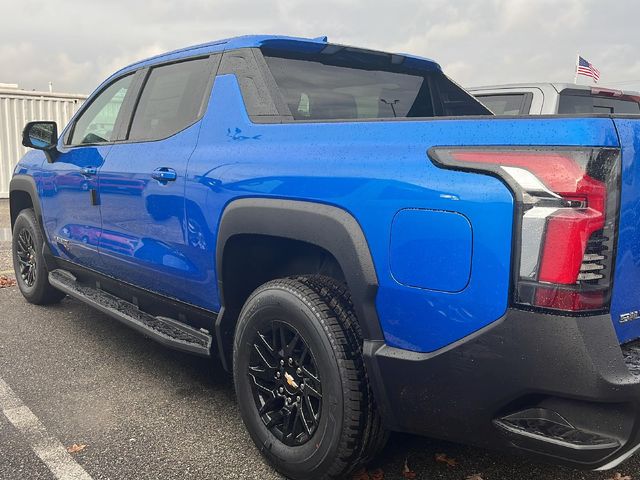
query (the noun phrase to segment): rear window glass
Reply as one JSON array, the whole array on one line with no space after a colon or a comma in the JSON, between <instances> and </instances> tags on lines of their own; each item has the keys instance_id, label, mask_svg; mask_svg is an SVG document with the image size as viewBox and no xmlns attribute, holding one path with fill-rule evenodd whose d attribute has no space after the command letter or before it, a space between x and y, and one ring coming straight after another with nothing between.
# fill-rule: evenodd
<instances>
[{"instance_id":1,"label":"rear window glass","mask_svg":"<svg viewBox=\"0 0 640 480\"><path fill-rule=\"evenodd\" d=\"M640 114L640 103L629 99L625 99L587 95L561 94L559 104L558 113L563 114L597 113L612 114Z\"/></svg>"},{"instance_id":2,"label":"rear window glass","mask_svg":"<svg viewBox=\"0 0 640 480\"><path fill-rule=\"evenodd\" d=\"M527 102L527 95L523 93L524 94L487 95L477 95L476 97L490 110L497 115L513 115L528 114L530 105L526 106Z\"/></svg>"},{"instance_id":3,"label":"rear window glass","mask_svg":"<svg viewBox=\"0 0 640 480\"><path fill-rule=\"evenodd\" d=\"M363 52L356 49L342 48L335 53L283 54L275 51L263 50L266 62L295 120L343 120L472 115L491 115L486 109L470 95L437 70L421 70L408 68L393 62L402 57L374 52Z\"/></svg>"}]
</instances>

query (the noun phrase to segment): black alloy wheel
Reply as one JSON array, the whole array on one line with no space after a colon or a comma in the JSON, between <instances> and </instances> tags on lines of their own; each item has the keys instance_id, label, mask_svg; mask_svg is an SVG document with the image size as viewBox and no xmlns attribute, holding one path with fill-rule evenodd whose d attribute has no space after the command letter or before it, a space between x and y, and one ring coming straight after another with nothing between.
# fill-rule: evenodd
<instances>
[{"instance_id":1,"label":"black alloy wheel","mask_svg":"<svg viewBox=\"0 0 640 480\"><path fill-rule=\"evenodd\" d=\"M17 258L19 265L19 274L22 280L27 287L33 287L36 281L37 269L37 261L34 241L30 232L27 228L23 228L18 232L16 250Z\"/></svg>"},{"instance_id":2,"label":"black alloy wheel","mask_svg":"<svg viewBox=\"0 0 640 480\"><path fill-rule=\"evenodd\" d=\"M243 421L260 452L288 479L323 480L343 478L371 459L383 447L387 437L374 401L365 368L362 352L362 337L347 285L331 278L315 275L277 279L266 283L254 291L245 302L236 325L233 352L233 369L237 400Z\"/></svg>"},{"instance_id":3,"label":"black alloy wheel","mask_svg":"<svg viewBox=\"0 0 640 480\"><path fill-rule=\"evenodd\" d=\"M39 305L51 304L59 302L66 295L51 286L48 279L49 272L44 258L45 240L33 209L23 209L17 216L13 226L13 237L12 242L13 264L17 284L23 296L28 302Z\"/></svg>"},{"instance_id":4,"label":"black alloy wheel","mask_svg":"<svg viewBox=\"0 0 640 480\"><path fill-rule=\"evenodd\" d=\"M275 320L267 328L257 332L253 341L253 349L246 373L252 382L253 396L261 418L267 428L274 436L286 445L297 446L306 443L317 429L321 414L322 400L322 388L320 376L313 355L304 339L295 327L281 320Z\"/></svg>"}]
</instances>

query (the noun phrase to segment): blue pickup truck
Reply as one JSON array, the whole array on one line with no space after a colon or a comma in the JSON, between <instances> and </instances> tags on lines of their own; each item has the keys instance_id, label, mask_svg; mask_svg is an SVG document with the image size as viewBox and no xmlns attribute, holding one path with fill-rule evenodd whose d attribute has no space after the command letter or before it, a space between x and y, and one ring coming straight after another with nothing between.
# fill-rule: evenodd
<instances>
[{"instance_id":1,"label":"blue pickup truck","mask_svg":"<svg viewBox=\"0 0 640 480\"><path fill-rule=\"evenodd\" d=\"M331 44L326 40L252 35L196 46L141 61L118 71L98 88L59 136L55 122L32 122L25 127L23 143L33 149L17 165L10 187L15 269L19 287L28 302L47 305L70 295L97 308L169 347L220 360L233 374L241 416L259 450L284 474L294 479L340 478L372 459L386 442L389 431L410 432L493 448L523 452L535 458L588 469L612 469L640 447L640 247L640 117L614 115L497 117L444 75L438 64L428 59Z\"/></svg>"}]
</instances>

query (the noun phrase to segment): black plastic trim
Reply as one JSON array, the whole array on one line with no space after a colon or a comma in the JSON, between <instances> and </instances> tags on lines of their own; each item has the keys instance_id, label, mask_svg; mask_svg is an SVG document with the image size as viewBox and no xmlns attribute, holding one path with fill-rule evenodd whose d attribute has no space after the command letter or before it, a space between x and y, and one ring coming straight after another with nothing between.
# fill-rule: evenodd
<instances>
[{"instance_id":1,"label":"black plastic trim","mask_svg":"<svg viewBox=\"0 0 640 480\"><path fill-rule=\"evenodd\" d=\"M96 271L60 258L56 258L56 268L61 268L69 272L83 284L97 286L102 290L128 302L136 303L140 309L152 315L173 316L180 319L182 323L198 328L202 328L208 331L213 331L216 318L220 314L181 301L128 283L116 278L105 275Z\"/></svg>"},{"instance_id":2,"label":"black plastic trim","mask_svg":"<svg viewBox=\"0 0 640 480\"><path fill-rule=\"evenodd\" d=\"M575 318L509 309L503 318L466 338L435 352L419 353L390 347L381 342L365 342L364 353L375 396L385 423L392 430L424 435L491 448L524 452L540 460L549 460L574 467L596 469L615 461L640 444L640 378L632 374L626 366L610 315ZM622 447L614 451L609 448L584 450L561 445L553 441L505 431L498 426L496 420L530 408L544 408L561 415L578 429L617 441Z\"/></svg>"},{"instance_id":3,"label":"black plastic trim","mask_svg":"<svg viewBox=\"0 0 640 480\"><path fill-rule=\"evenodd\" d=\"M207 357L211 356L212 335L188 326L174 319L160 316L154 316L140 310L136 304L124 300L98 288L80 284L72 274L63 270L54 270L48 274L51 285L69 295L93 307L132 328L146 335L157 342L174 349Z\"/></svg>"},{"instance_id":4,"label":"black plastic trim","mask_svg":"<svg viewBox=\"0 0 640 480\"><path fill-rule=\"evenodd\" d=\"M275 105L280 117L293 121L293 116L271 72L267 64L261 49L257 48L252 50L255 58L257 68L261 75L268 91Z\"/></svg>"},{"instance_id":5,"label":"black plastic trim","mask_svg":"<svg viewBox=\"0 0 640 480\"><path fill-rule=\"evenodd\" d=\"M43 248L42 253L48 270L56 269L56 263L49 244L44 226L40 200L37 187L34 178L28 175L18 174L11 179L9 189L9 196L11 200L13 192L23 192L29 195L36 217L39 226L43 237ZM13 202L10 200L11 229L20 211L13 211Z\"/></svg>"},{"instance_id":6,"label":"black plastic trim","mask_svg":"<svg viewBox=\"0 0 640 480\"><path fill-rule=\"evenodd\" d=\"M18 191L25 192L30 196L33 207L36 214L36 218L42 228L42 212L36 184L34 178L28 175L18 174L11 179L9 189L10 197L13 192ZM10 213L11 217L11 225L13 228L13 224L19 212L14 212L12 209Z\"/></svg>"},{"instance_id":7,"label":"black plastic trim","mask_svg":"<svg viewBox=\"0 0 640 480\"><path fill-rule=\"evenodd\" d=\"M224 286L222 280L222 269L225 245L232 236L243 234L259 234L301 241L323 248L334 256L342 269L351 292L357 315L362 326L364 338L371 340L381 340L383 337L375 306L375 302L378 286L377 276L367 241L357 221L345 210L329 205L311 202L261 198L247 198L234 201L227 206L222 215L217 239L216 256L217 275L221 302L224 306ZM222 313L217 320L221 321Z\"/></svg>"},{"instance_id":8,"label":"black plastic trim","mask_svg":"<svg viewBox=\"0 0 640 480\"><path fill-rule=\"evenodd\" d=\"M243 98L247 114L254 123L280 123L285 119L294 120L276 85L259 48L241 48L224 52L218 71L218 75L232 74L236 76Z\"/></svg>"},{"instance_id":9,"label":"black plastic trim","mask_svg":"<svg viewBox=\"0 0 640 480\"><path fill-rule=\"evenodd\" d=\"M423 117L373 118L349 119L328 119L322 120L310 119L304 120L304 122L282 118L280 123L364 123L387 122L421 122L444 121L481 120L503 120L508 121L518 119L537 120L585 119L627 119L640 120L640 115L622 114L566 114L518 115L488 115L450 116Z\"/></svg>"},{"instance_id":10,"label":"black plastic trim","mask_svg":"<svg viewBox=\"0 0 640 480\"><path fill-rule=\"evenodd\" d=\"M56 147L59 140L58 133L58 124L54 121L28 121L22 131L22 145L26 147L43 151L47 159L47 163L53 163L56 159L58 155L58 152ZM31 141L29 133L34 124L51 124L53 128L52 138L55 139L52 144L45 148L34 145Z\"/></svg>"},{"instance_id":11,"label":"black plastic trim","mask_svg":"<svg viewBox=\"0 0 640 480\"><path fill-rule=\"evenodd\" d=\"M128 134L129 127L132 121L134 111L137 107L138 102L142 92L142 89L148 75L148 68L143 68L136 71L130 90L125 97L124 102L119 113L116 124L114 127L116 134L114 141L108 143L119 143L125 140ZM77 146L81 146L84 144L79 144Z\"/></svg>"}]
</instances>

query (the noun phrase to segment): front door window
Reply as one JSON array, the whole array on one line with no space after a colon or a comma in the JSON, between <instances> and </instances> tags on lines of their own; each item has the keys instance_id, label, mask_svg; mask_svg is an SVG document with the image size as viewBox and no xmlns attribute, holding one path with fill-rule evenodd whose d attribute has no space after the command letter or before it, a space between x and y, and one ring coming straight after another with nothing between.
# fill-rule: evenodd
<instances>
[{"instance_id":1,"label":"front door window","mask_svg":"<svg viewBox=\"0 0 640 480\"><path fill-rule=\"evenodd\" d=\"M115 138L115 134L114 129L126 94L133 80L133 75L129 75L114 82L95 98L85 111L80 116L76 122L71 137L71 145L94 144L112 142Z\"/></svg>"}]
</instances>

